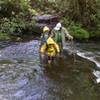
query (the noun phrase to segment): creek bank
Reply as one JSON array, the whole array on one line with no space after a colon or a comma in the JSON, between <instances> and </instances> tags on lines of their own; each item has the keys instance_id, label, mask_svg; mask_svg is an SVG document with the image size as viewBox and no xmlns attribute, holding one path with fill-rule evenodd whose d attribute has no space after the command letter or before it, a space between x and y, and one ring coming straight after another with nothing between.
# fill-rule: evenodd
<instances>
[{"instance_id":1,"label":"creek bank","mask_svg":"<svg viewBox=\"0 0 100 100\"><path fill-rule=\"evenodd\" d=\"M47 14L49 15L38 15L34 16L33 20L35 20L35 24L31 25L33 26L27 29L22 30L24 29L20 30L23 32L13 32L15 33L11 34L10 35L5 33L4 35L4 33L0 33L0 40L14 40L19 41L23 40L23 39L25 36L24 35L26 35L26 36L27 37L40 36L42 32L42 30L44 26L48 26L50 29L54 28L57 23L61 20L61 17L60 16L55 14L56 15L51 15ZM99 37L91 38L87 39L89 38L84 39L82 36L83 39L80 39L80 37L77 37L77 34L79 33L76 33L75 37L74 37L76 41L81 42L97 41L99 41Z\"/></svg>"}]
</instances>

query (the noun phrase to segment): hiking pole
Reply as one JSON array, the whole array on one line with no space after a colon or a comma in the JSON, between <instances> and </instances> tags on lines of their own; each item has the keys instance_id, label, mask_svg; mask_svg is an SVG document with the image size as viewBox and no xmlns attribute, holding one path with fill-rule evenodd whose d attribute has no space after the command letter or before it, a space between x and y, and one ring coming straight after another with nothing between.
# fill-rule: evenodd
<instances>
[{"instance_id":1,"label":"hiking pole","mask_svg":"<svg viewBox=\"0 0 100 100\"><path fill-rule=\"evenodd\" d=\"M72 53L74 60L75 63L76 61L75 50L75 45L73 40L71 40L71 45Z\"/></svg>"}]
</instances>

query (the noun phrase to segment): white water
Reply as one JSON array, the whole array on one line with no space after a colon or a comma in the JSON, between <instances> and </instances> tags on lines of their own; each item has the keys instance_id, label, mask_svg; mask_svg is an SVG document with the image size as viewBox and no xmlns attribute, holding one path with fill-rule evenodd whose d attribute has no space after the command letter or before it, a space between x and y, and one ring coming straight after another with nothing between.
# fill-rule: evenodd
<instances>
[{"instance_id":1,"label":"white water","mask_svg":"<svg viewBox=\"0 0 100 100\"><path fill-rule=\"evenodd\" d=\"M100 61L99 61L95 58L100 58L100 52L98 51L94 52L92 51L78 50L77 53L77 55L86 59L95 63L98 68L100 68ZM100 83L100 71L98 71L94 70L93 73L96 77L96 83Z\"/></svg>"},{"instance_id":2,"label":"white water","mask_svg":"<svg viewBox=\"0 0 100 100\"><path fill-rule=\"evenodd\" d=\"M100 56L96 55L92 52L82 52L78 51L77 54L77 55L86 59L95 63L97 67L99 67L100 69L100 62L95 59L96 57L100 57ZM94 69L93 73L96 77L96 83L100 83L100 71L95 71Z\"/></svg>"},{"instance_id":3,"label":"white water","mask_svg":"<svg viewBox=\"0 0 100 100\"><path fill-rule=\"evenodd\" d=\"M78 51L77 54L79 56L91 61L95 63L97 66L98 67L100 68L100 62L96 60L94 55L93 52L82 52ZM89 55L93 55L91 56L87 56L87 54Z\"/></svg>"}]
</instances>

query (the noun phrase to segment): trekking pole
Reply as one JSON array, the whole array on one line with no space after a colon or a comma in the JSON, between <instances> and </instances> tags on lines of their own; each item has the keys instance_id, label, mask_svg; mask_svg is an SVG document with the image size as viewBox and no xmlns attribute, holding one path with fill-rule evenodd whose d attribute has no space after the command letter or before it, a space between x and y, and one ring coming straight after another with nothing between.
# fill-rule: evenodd
<instances>
[{"instance_id":1,"label":"trekking pole","mask_svg":"<svg viewBox=\"0 0 100 100\"><path fill-rule=\"evenodd\" d=\"M71 40L71 45L72 53L74 60L75 63L76 61L75 50L75 45L73 40Z\"/></svg>"}]
</instances>

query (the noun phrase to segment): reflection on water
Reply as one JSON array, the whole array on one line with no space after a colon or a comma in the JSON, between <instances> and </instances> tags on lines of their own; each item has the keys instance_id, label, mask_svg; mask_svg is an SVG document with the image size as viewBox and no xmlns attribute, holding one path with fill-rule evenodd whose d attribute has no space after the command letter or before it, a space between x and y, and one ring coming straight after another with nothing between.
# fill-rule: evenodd
<instances>
[{"instance_id":1,"label":"reflection on water","mask_svg":"<svg viewBox=\"0 0 100 100\"><path fill-rule=\"evenodd\" d=\"M96 69L96 64L76 55L75 56L75 63L72 55L68 55L66 51L66 49L62 58L56 59L56 61L50 65L46 64L45 63L41 65L38 51L39 51L39 42L40 41L36 40L28 42L24 43L11 43L13 44L8 43L4 44L0 43L1 47L0 54L0 100L99 100L100 94L99 95L100 89L100 85L95 83L95 80L97 76L94 74L97 70ZM100 53L100 52L95 50L95 54L91 51L85 50L85 47L80 44L83 48L81 48L78 44L78 53L84 53L87 58L90 57L94 57L93 55L95 55L95 58L99 63ZM89 52L91 53L87 53L87 51Z\"/></svg>"}]
</instances>

